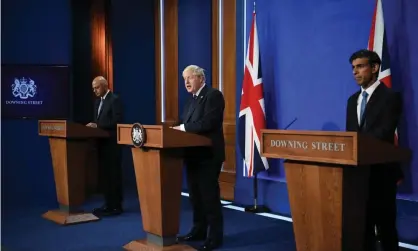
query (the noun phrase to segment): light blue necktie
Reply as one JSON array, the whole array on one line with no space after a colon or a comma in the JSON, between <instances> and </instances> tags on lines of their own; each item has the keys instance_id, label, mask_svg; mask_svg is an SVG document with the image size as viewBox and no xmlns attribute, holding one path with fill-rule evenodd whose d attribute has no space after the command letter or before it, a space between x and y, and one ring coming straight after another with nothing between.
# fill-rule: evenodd
<instances>
[{"instance_id":1,"label":"light blue necktie","mask_svg":"<svg viewBox=\"0 0 418 251\"><path fill-rule=\"evenodd\" d=\"M360 110L360 124L363 120L364 112L367 104L367 100L368 94L366 91L363 91L362 94L363 99L362 100Z\"/></svg>"},{"instance_id":2,"label":"light blue necktie","mask_svg":"<svg viewBox=\"0 0 418 251\"><path fill-rule=\"evenodd\" d=\"M99 117L103 103L103 98L101 98L101 99L98 110L97 117Z\"/></svg>"}]
</instances>

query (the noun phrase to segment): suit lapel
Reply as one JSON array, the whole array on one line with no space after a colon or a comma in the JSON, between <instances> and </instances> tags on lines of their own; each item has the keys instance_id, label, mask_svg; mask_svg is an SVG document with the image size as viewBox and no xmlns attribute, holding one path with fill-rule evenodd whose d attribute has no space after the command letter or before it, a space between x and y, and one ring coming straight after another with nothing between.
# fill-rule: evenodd
<instances>
[{"instance_id":1,"label":"suit lapel","mask_svg":"<svg viewBox=\"0 0 418 251\"><path fill-rule=\"evenodd\" d=\"M97 120L98 118L98 110L100 103L100 99L96 99L94 109L95 109L94 112L94 119Z\"/></svg>"},{"instance_id":2,"label":"suit lapel","mask_svg":"<svg viewBox=\"0 0 418 251\"><path fill-rule=\"evenodd\" d=\"M192 97L190 97L188 101L187 102L187 103L184 108L185 108L183 112L183 116L182 116L184 124L188 120L191 108L192 104L193 106L193 101L194 101Z\"/></svg>"},{"instance_id":3,"label":"suit lapel","mask_svg":"<svg viewBox=\"0 0 418 251\"><path fill-rule=\"evenodd\" d=\"M358 113L357 114L358 99L361 92L360 91L356 93L356 94L352 100L350 106L350 112L352 119L353 123L355 121L356 123L355 128L359 128L360 123Z\"/></svg>"},{"instance_id":4,"label":"suit lapel","mask_svg":"<svg viewBox=\"0 0 418 251\"><path fill-rule=\"evenodd\" d=\"M374 122L380 110L379 107L381 106L381 102L379 102L379 97L380 99L384 86L382 82L376 89L371 96L367 104L364 112L364 116L361 122L360 127L361 128L365 127L366 128L370 127Z\"/></svg>"},{"instance_id":5,"label":"suit lapel","mask_svg":"<svg viewBox=\"0 0 418 251\"><path fill-rule=\"evenodd\" d=\"M358 99L360 92L358 92L353 95L353 96L349 98L347 105L346 127L346 130L351 131L358 131L359 129L359 123L357 113L357 107Z\"/></svg>"},{"instance_id":6,"label":"suit lapel","mask_svg":"<svg viewBox=\"0 0 418 251\"><path fill-rule=\"evenodd\" d=\"M203 101L205 95L206 95L208 88L206 85L201 91L199 94L199 95L196 100L191 99L191 103L190 101L187 111L188 109L188 113L186 114L185 121L186 123L190 119L193 114L195 110ZM193 107L190 107L191 106Z\"/></svg>"}]
</instances>

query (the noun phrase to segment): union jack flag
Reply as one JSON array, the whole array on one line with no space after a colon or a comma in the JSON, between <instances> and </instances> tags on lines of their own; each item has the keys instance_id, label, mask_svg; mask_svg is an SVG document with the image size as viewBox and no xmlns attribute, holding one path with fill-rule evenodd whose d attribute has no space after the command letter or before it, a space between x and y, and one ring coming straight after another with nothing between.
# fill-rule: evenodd
<instances>
[{"instance_id":1,"label":"union jack flag","mask_svg":"<svg viewBox=\"0 0 418 251\"><path fill-rule=\"evenodd\" d=\"M381 0L377 0L376 2L369 39L368 44L368 49L377 53L381 59L382 62L379 74L379 80L385 84L388 88L392 87L391 75L390 66L390 60L387 43L384 21L383 11L382 4ZM396 130L395 135L395 144L398 145L398 136Z\"/></svg>"},{"instance_id":2,"label":"union jack flag","mask_svg":"<svg viewBox=\"0 0 418 251\"><path fill-rule=\"evenodd\" d=\"M243 168L243 175L247 177L251 177L260 171L268 170L269 166L267 159L260 154L260 147L261 129L266 128L265 103L264 105L263 84L261 70L261 64L255 11L254 10L251 29L250 31L244 70L244 76L241 97L238 125L239 145L242 155L244 163Z\"/></svg>"}]
</instances>

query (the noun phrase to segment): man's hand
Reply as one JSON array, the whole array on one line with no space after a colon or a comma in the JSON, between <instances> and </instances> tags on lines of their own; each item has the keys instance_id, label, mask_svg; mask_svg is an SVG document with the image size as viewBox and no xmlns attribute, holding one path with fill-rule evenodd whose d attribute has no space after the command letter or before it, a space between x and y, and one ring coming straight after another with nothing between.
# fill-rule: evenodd
<instances>
[{"instance_id":1,"label":"man's hand","mask_svg":"<svg viewBox=\"0 0 418 251\"><path fill-rule=\"evenodd\" d=\"M181 126L176 126L174 127L170 127L173 129L177 130L181 130L180 127Z\"/></svg>"},{"instance_id":2,"label":"man's hand","mask_svg":"<svg viewBox=\"0 0 418 251\"><path fill-rule=\"evenodd\" d=\"M93 128L97 128L97 124L95 123L89 122L91 123L89 123L85 126Z\"/></svg>"}]
</instances>

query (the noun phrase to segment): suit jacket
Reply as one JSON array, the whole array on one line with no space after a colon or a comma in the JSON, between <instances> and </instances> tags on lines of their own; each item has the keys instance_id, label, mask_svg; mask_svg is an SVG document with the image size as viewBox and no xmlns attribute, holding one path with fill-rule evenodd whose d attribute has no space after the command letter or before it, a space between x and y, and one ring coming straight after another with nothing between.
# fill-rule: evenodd
<instances>
[{"instance_id":1,"label":"suit jacket","mask_svg":"<svg viewBox=\"0 0 418 251\"><path fill-rule=\"evenodd\" d=\"M212 145L210 148L204 147L194 147L186 150L186 159L202 159L213 158L218 161L225 161L225 145L223 131L223 120L225 104L223 95L220 91L209 86L205 85L196 99L190 98L186 104L181 118L186 132L195 133L210 138L212 141Z\"/></svg>"},{"instance_id":2,"label":"suit jacket","mask_svg":"<svg viewBox=\"0 0 418 251\"><path fill-rule=\"evenodd\" d=\"M400 94L387 87L381 82L372 94L366 106L364 113L364 117L359 125L357 113L357 105L359 96L361 92L360 90L348 98L346 120L346 131L353 131L368 134L378 139L394 144L394 134L400 120L402 109L402 99ZM372 170L372 173L378 173L387 177L390 175L397 180L403 176L399 163L392 163L384 166L380 165L375 165L377 170Z\"/></svg>"},{"instance_id":3,"label":"suit jacket","mask_svg":"<svg viewBox=\"0 0 418 251\"><path fill-rule=\"evenodd\" d=\"M97 125L97 127L105 130L109 132L112 137L116 136L116 132L117 124L121 122L123 117L123 111L121 102L119 98L115 93L109 92L103 102L101 110L98 115L98 110L100 103L100 99L96 100L94 112L94 121Z\"/></svg>"}]
</instances>

